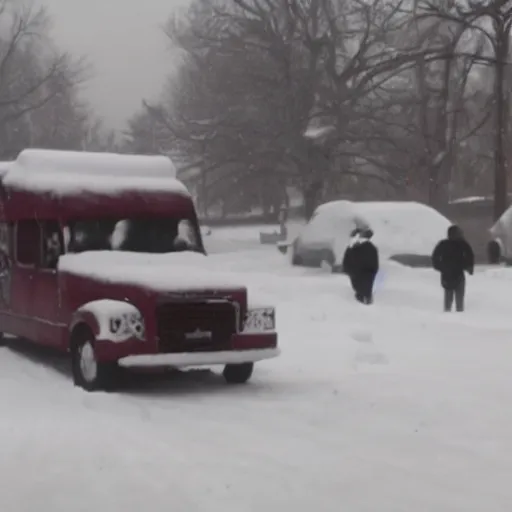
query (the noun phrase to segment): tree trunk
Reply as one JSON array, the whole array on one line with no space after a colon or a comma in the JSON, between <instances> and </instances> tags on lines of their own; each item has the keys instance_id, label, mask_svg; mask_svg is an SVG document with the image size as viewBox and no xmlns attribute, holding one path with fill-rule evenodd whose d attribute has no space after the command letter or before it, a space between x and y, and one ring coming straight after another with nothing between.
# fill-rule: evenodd
<instances>
[{"instance_id":1,"label":"tree trunk","mask_svg":"<svg viewBox=\"0 0 512 512\"><path fill-rule=\"evenodd\" d=\"M505 74L506 60L508 53L508 35L501 30L497 38L496 66L495 71L496 122L495 131L495 147L494 158L495 162L494 177L494 219L497 221L508 207L507 172L507 162L505 152L505 141L507 136L508 116L508 98L505 97Z\"/></svg>"},{"instance_id":2,"label":"tree trunk","mask_svg":"<svg viewBox=\"0 0 512 512\"><path fill-rule=\"evenodd\" d=\"M304 205L304 216L306 221L310 220L321 199L322 182L316 181L309 184L305 189L303 193Z\"/></svg>"},{"instance_id":3,"label":"tree trunk","mask_svg":"<svg viewBox=\"0 0 512 512\"><path fill-rule=\"evenodd\" d=\"M200 183L199 188L200 186L199 196L201 199L201 208L204 218L208 218L209 213L208 202L208 189L205 172L201 171L200 178Z\"/></svg>"},{"instance_id":4,"label":"tree trunk","mask_svg":"<svg viewBox=\"0 0 512 512\"><path fill-rule=\"evenodd\" d=\"M428 195L429 205L439 210L444 208L450 200L450 195L449 191L451 182L451 178L449 170L453 164L450 155L443 155L443 161L435 163L431 168L429 174Z\"/></svg>"}]
</instances>

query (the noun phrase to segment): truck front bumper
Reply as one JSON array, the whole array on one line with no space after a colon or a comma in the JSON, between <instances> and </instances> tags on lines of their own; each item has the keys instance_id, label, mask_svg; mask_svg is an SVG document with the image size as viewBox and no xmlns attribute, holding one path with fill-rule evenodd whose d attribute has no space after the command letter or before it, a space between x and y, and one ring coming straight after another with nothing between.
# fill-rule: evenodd
<instances>
[{"instance_id":1,"label":"truck front bumper","mask_svg":"<svg viewBox=\"0 0 512 512\"><path fill-rule=\"evenodd\" d=\"M280 353L277 343L277 332L262 332L260 333L239 333L232 336L229 350L187 351L164 353L159 351L158 343L131 339L121 343L108 340L96 340L95 345L96 357L101 361L117 361L123 366L167 366L179 368L184 367L235 364L260 361L277 357Z\"/></svg>"},{"instance_id":2,"label":"truck front bumper","mask_svg":"<svg viewBox=\"0 0 512 512\"><path fill-rule=\"evenodd\" d=\"M279 348L271 348L269 349L237 350L210 352L201 352L139 355L129 356L120 359L119 364L126 367L159 366L167 366L177 368L204 366L210 366L231 364L252 363L277 357L280 353Z\"/></svg>"}]
</instances>

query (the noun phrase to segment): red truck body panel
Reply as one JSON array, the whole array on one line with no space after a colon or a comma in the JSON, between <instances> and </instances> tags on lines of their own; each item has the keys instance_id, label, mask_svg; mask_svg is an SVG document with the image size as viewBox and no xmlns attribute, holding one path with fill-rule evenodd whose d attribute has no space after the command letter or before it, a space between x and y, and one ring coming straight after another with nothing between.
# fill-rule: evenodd
<instances>
[{"instance_id":1,"label":"red truck body panel","mask_svg":"<svg viewBox=\"0 0 512 512\"><path fill-rule=\"evenodd\" d=\"M94 331L98 360L113 361L135 355L166 354L202 350L199 341L186 345L176 331L193 331L196 321L199 334L205 331L224 333L217 346L207 346L206 351L246 351L277 348L277 336L275 332L243 333L244 319L248 309L248 295L246 287L196 288L192 291L170 289L164 292L147 287L126 283L110 282L84 275L78 275L56 268L47 268L39 261L33 264L24 264L20 262L26 250L43 252L43 225L46 221L56 222L62 233L67 223L76 219L118 218L143 216L156 219L177 216L188 219L197 227L200 249L204 252L192 197L167 191L128 191L113 195L96 192L63 195L46 191L28 190L2 185L0 189L0 331L65 351L69 350L72 330L81 322ZM99 320L89 311L82 311L83 305L103 299L128 303L139 309L145 324L145 339L128 338L121 343L101 338ZM232 319L236 310L236 325L226 328L221 318ZM172 337L172 343L164 339L171 330ZM19 225L30 221L22 230ZM171 317L173 326L166 325Z\"/></svg>"}]
</instances>

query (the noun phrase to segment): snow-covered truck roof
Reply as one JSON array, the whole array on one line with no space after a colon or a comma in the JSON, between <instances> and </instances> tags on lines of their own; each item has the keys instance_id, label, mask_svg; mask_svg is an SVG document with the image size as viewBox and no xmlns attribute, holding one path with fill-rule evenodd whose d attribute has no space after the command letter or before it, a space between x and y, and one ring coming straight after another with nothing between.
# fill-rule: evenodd
<instances>
[{"instance_id":1,"label":"snow-covered truck roof","mask_svg":"<svg viewBox=\"0 0 512 512\"><path fill-rule=\"evenodd\" d=\"M190 209L192 201L188 190L176 177L176 170L170 158L164 156L126 155L110 153L99 153L30 149L26 149L20 153L17 159L9 165L1 180L8 199L7 203L6 216L22 218L22 215L54 218L60 209L59 217L93 216L91 209L96 210L96 216L103 214L107 216L124 209L133 210L135 214L142 214L146 212L156 212L166 208Z\"/></svg>"},{"instance_id":2,"label":"snow-covered truck roof","mask_svg":"<svg viewBox=\"0 0 512 512\"><path fill-rule=\"evenodd\" d=\"M122 154L26 149L20 153L18 157L8 168L3 179L4 186L36 193L50 193L57 196L78 195L85 193L108 195L120 194L127 191L157 191L189 195L186 187L176 179L176 170L170 158L164 156L126 155Z\"/></svg>"}]
</instances>

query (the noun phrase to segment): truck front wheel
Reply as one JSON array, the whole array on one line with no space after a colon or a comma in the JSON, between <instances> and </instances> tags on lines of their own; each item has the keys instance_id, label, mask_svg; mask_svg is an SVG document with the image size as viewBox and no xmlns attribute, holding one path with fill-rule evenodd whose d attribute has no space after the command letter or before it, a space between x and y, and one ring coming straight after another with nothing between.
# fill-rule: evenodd
<instances>
[{"instance_id":1,"label":"truck front wheel","mask_svg":"<svg viewBox=\"0 0 512 512\"><path fill-rule=\"evenodd\" d=\"M240 364L229 364L225 366L223 373L224 378L228 384L243 384L247 382L251 377L253 372L254 367L254 363L244 363Z\"/></svg>"},{"instance_id":2,"label":"truck front wheel","mask_svg":"<svg viewBox=\"0 0 512 512\"><path fill-rule=\"evenodd\" d=\"M73 336L71 350L73 380L75 385L80 387L87 391L111 390L115 386L118 375L118 367L117 363L102 363L97 360L94 345L93 334L87 329L85 329Z\"/></svg>"}]
</instances>

